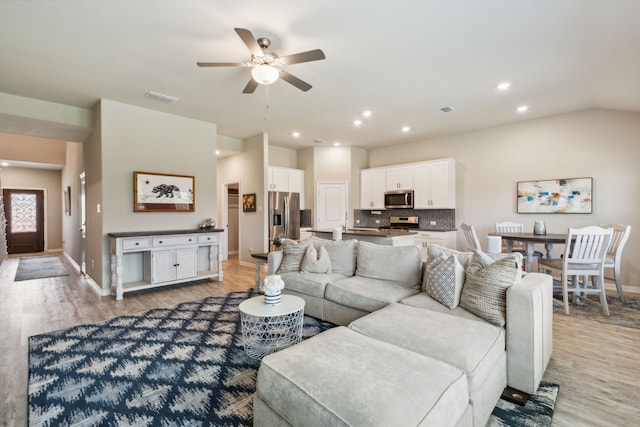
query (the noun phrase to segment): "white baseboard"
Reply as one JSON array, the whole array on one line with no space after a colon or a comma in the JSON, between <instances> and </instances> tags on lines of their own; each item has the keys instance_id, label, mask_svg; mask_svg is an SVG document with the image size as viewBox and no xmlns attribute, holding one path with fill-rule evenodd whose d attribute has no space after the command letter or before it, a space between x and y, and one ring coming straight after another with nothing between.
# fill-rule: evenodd
<instances>
[{"instance_id":1,"label":"white baseboard","mask_svg":"<svg viewBox=\"0 0 640 427\"><path fill-rule=\"evenodd\" d=\"M91 277L84 273L83 276L95 291L102 296L108 296L111 294L110 290L103 290ZM78 273L82 274L80 266L76 262L65 250L64 255L67 260L71 263Z\"/></svg>"}]
</instances>

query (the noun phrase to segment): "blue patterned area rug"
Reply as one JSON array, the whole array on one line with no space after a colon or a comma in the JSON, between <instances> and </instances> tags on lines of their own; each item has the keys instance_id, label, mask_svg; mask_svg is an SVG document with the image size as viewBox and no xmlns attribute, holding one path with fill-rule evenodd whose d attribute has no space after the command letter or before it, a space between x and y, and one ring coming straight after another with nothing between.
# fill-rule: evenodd
<instances>
[{"instance_id":1,"label":"blue patterned area rug","mask_svg":"<svg viewBox=\"0 0 640 427\"><path fill-rule=\"evenodd\" d=\"M78 425L99 426L252 426L252 401L259 362L247 356L243 351L238 304L255 294L249 291L230 293L221 297L210 297L200 301L183 303L171 308L154 309L143 313L119 317L100 323L83 325L60 331L29 337L29 352L28 416L30 426ZM493 426L528 425L545 426L545 419L550 421L555 399L545 392L539 397L552 403L533 406L530 412L516 405L499 410L504 402L499 403L492 417ZM303 338L307 338L335 326L305 315ZM530 420L530 424L520 423L522 419Z\"/></svg>"}]
</instances>

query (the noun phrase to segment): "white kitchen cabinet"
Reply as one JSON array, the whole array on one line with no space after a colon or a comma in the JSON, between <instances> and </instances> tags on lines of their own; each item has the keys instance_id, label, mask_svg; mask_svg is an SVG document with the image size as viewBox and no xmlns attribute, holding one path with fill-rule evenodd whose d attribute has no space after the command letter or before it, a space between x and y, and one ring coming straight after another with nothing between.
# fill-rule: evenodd
<instances>
[{"instance_id":1,"label":"white kitchen cabinet","mask_svg":"<svg viewBox=\"0 0 640 427\"><path fill-rule=\"evenodd\" d=\"M416 164L413 170L414 174L414 209L455 209L455 160L451 159L445 159Z\"/></svg>"},{"instance_id":2,"label":"white kitchen cabinet","mask_svg":"<svg viewBox=\"0 0 640 427\"><path fill-rule=\"evenodd\" d=\"M220 233L225 230L215 229L213 230L181 230L146 232L109 233L111 258L111 288L117 300L121 300L124 293L161 286L214 277L221 281L223 277L222 268L222 246Z\"/></svg>"},{"instance_id":3,"label":"white kitchen cabinet","mask_svg":"<svg viewBox=\"0 0 640 427\"><path fill-rule=\"evenodd\" d=\"M421 250L423 259L425 262L427 258L427 248L431 245L435 245L456 250L456 231L418 231L414 239L415 245Z\"/></svg>"},{"instance_id":4,"label":"white kitchen cabinet","mask_svg":"<svg viewBox=\"0 0 640 427\"><path fill-rule=\"evenodd\" d=\"M300 194L300 210L304 209L304 170L271 166L268 166L268 191L295 192Z\"/></svg>"},{"instance_id":5,"label":"white kitchen cabinet","mask_svg":"<svg viewBox=\"0 0 640 427\"><path fill-rule=\"evenodd\" d=\"M289 168L273 167L271 165L268 169L268 191L278 191L289 192Z\"/></svg>"},{"instance_id":6,"label":"white kitchen cabinet","mask_svg":"<svg viewBox=\"0 0 640 427\"><path fill-rule=\"evenodd\" d=\"M399 166L395 167L391 167L385 168L386 172L386 180L385 187L386 191L401 190L410 190L414 188L414 170L413 166Z\"/></svg>"},{"instance_id":7,"label":"white kitchen cabinet","mask_svg":"<svg viewBox=\"0 0 640 427\"><path fill-rule=\"evenodd\" d=\"M361 170L360 191L360 209L373 210L384 209L384 194L386 183L386 173L385 169L367 169Z\"/></svg>"}]
</instances>

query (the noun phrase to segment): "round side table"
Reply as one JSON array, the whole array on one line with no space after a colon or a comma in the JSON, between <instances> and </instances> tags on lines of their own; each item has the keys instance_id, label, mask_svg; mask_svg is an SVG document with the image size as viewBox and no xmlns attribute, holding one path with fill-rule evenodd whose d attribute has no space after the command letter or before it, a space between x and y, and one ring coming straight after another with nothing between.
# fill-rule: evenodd
<instances>
[{"instance_id":1,"label":"round side table","mask_svg":"<svg viewBox=\"0 0 640 427\"><path fill-rule=\"evenodd\" d=\"M301 341L303 325L305 303L303 299L295 296L282 294L281 302L277 305L265 305L263 295L251 298L243 302L238 306L241 313L241 325L244 349L249 356L257 359L295 344Z\"/></svg>"}]
</instances>

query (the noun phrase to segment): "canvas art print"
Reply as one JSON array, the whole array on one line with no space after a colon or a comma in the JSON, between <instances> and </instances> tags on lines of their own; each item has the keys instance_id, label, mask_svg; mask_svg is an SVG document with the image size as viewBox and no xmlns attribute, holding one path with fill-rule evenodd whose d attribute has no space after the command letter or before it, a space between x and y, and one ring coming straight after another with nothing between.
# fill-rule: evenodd
<instances>
[{"instance_id":1,"label":"canvas art print","mask_svg":"<svg viewBox=\"0 0 640 427\"><path fill-rule=\"evenodd\" d=\"M580 178L545 180L533 181L523 181L517 183L517 213L592 213L592 178Z\"/></svg>"},{"instance_id":2,"label":"canvas art print","mask_svg":"<svg viewBox=\"0 0 640 427\"><path fill-rule=\"evenodd\" d=\"M195 177L189 176L141 172L134 172L134 212L193 212L195 208Z\"/></svg>"}]
</instances>

